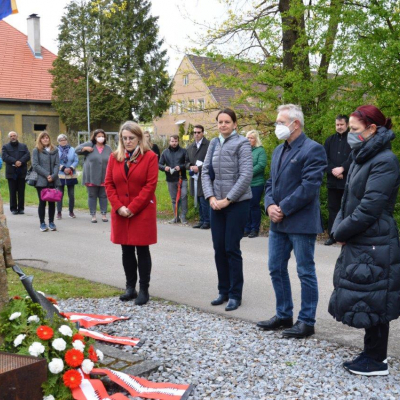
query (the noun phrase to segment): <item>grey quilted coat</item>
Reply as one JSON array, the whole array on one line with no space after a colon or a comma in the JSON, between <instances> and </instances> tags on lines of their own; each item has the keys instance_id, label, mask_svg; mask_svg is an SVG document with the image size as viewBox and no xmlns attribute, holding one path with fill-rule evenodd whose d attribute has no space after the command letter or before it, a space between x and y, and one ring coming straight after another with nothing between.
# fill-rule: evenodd
<instances>
[{"instance_id":1,"label":"grey quilted coat","mask_svg":"<svg viewBox=\"0 0 400 400\"><path fill-rule=\"evenodd\" d=\"M250 186L253 175L253 166L251 146L247 139L235 133L226 139L222 146L218 137L214 138L209 145L206 157L203 165L201 178L204 196L207 199L214 196L219 200L227 198L234 202L251 199L252 195ZM213 155L212 164L215 174L215 180L211 181L209 173L209 169L212 149L215 144L215 149Z\"/></svg>"},{"instance_id":2,"label":"grey quilted coat","mask_svg":"<svg viewBox=\"0 0 400 400\"><path fill-rule=\"evenodd\" d=\"M379 126L377 134L364 144L359 151L353 152L353 162L350 167L340 210L336 218L332 231L334 237L338 242L345 242L336 264L334 275L334 291L330 299L329 312L339 321L356 328L369 328L378 324L382 324L398 318L400 309L400 246L397 226L393 216L400 180L399 163L396 156L390 149L390 141L394 139L393 132Z\"/></svg>"},{"instance_id":3,"label":"grey quilted coat","mask_svg":"<svg viewBox=\"0 0 400 400\"><path fill-rule=\"evenodd\" d=\"M38 178L35 186L37 187L60 186L60 183L58 175L59 171L59 155L58 148L56 147L51 151L44 150L41 152L36 148L33 149L32 156L32 167L34 171L38 174ZM53 182L50 184L47 180L48 175L52 175Z\"/></svg>"}]
</instances>

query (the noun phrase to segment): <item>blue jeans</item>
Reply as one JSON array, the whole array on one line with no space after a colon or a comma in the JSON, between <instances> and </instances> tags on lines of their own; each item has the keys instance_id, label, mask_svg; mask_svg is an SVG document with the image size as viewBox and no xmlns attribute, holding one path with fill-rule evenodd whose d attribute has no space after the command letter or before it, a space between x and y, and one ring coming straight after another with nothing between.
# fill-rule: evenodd
<instances>
[{"instance_id":1,"label":"blue jeans","mask_svg":"<svg viewBox=\"0 0 400 400\"><path fill-rule=\"evenodd\" d=\"M248 216L248 220L245 228L245 232L249 232L254 231L259 232L261 220L261 210L260 205L261 197L264 191L264 185L260 185L262 186L257 186L251 187L252 195L253 196L250 202L250 208Z\"/></svg>"},{"instance_id":2,"label":"blue jeans","mask_svg":"<svg viewBox=\"0 0 400 400\"><path fill-rule=\"evenodd\" d=\"M202 196L198 196L199 211L200 221L198 222L203 223L210 224L210 209L209 201L204 198L206 197Z\"/></svg>"},{"instance_id":3,"label":"blue jeans","mask_svg":"<svg viewBox=\"0 0 400 400\"><path fill-rule=\"evenodd\" d=\"M315 323L315 318L318 299L318 286L315 268L314 255L316 236L315 234L290 234L275 232L270 230L269 237L269 269L276 297L276 316L281 319L291 318L293 315L293 305L290 281L288 271L288 260L293 249L297 264L297 273L301 283L301 309L299 315L298 320L312 327Z\"/></svg>"},{"instance_id":4,"label":"blue jeans","mask_svg":"<svg viewBox=\"0 0 400 400\"><path fill-rule=\"evenodd\" d=\"M244 279L243 278L243 262L240 247L240 242L243 236L245 226L247 219L250 202L250 200L245 200L240 202L231 204L227 207L221 210L216 211L211 208L211 230L213 243L215 254L215 260L218 276L218 288L219 294L228 295L230 299L241 300Z\"/></svg>"}]
</instances>

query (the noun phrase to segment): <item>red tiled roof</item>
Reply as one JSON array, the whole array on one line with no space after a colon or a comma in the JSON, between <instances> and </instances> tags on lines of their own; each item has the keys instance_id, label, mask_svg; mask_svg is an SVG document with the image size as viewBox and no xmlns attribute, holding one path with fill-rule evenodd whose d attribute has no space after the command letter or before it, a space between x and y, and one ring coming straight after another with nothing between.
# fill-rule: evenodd
<instances>
[{"instance_id":1,"label":"red tiled roof","mask_svg":"<svg viewBox=\"0 0 400 400\"><path fill-rule=\"evenodd\" d=\"M52 95L52 91L51 84L54 77L47 71L52 68L52 64L57 56L43 47L41 47L42 55L42 59L36 59L27 43L27 36L22 33L4 21L0 21L0 99L32 100L43 101L51 101Z\"/></svg>"}]
</instances>

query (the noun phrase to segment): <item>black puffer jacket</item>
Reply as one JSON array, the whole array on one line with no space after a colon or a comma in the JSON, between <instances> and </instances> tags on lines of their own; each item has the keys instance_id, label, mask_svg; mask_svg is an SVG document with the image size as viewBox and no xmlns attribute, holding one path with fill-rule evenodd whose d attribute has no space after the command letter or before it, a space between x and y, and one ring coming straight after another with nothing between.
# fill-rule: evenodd
<instances>
[{"instance_id":1,"label":"black puffer jacket","mask_svg":"<svg viewBox=\"0 0 400 400\"><path fill-rule=\"evenodd\" d=\"M400 307L400 249L398 231L393 215L396 198L400 183L399 162L391 150L390 141L394 139L393 132L381 126L375 135L360 148L359 152L353 152L353 162L350 168L340 211L337 216L332 231L334 238L340 242L345 242L335 267L334 278L334 291L329 302L329 312L339 321L356 328L368 328L398 318Z\"/></svg>"}]
</instances>

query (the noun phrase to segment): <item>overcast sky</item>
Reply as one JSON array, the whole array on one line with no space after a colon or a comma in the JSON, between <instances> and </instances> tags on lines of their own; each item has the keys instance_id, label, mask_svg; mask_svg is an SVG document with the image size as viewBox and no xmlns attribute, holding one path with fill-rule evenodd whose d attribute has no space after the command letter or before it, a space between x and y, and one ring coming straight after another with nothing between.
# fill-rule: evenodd
<instances>
[{"instance_id":1,"label":"overcast sky","mask_svg":"<svg viewBox=\"0 0 400 400\"><path fill-rule=\"evenodd\" d=\"M165 38L165 46L168 52L169 60L169 66L168 70L171 75L174 74L183 56L186 47L191 47L192 45L187 36L197 37L203 28L192 23L191 19L195 20L201 23L208 22L223 18L225 9L218 0L152 0L152 14L159 17L160 37ZM57 53L57 44L58 28L61 18L64 13L64 7L72 0L17 0L18 14L12 15L4 19L8 23L27 35L27 24L26 20L29 15L34 13L39 15L41 19L41 44L52 52Z\"/></svg>"}]
</instances>

